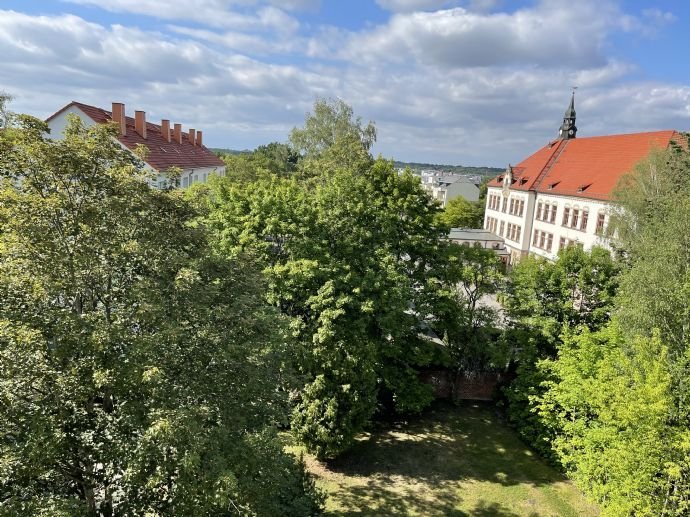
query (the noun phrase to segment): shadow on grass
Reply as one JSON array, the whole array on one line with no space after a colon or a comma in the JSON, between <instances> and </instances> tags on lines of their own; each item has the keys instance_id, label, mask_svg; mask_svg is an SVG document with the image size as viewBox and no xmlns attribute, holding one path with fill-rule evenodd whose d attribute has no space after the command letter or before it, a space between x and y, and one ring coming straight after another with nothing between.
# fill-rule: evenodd
<instances>
[{"instance_id":1,"label":"shadow on grass","mask_svg":"<svg viewBox=\"0 0 690 517\"><path fill-rule=\"evenodd\" d=\"M505 506L498 503L488 503L481 501L471 510L467 512L459 510L455 507L459 502L458 498L436 494L431 502L417 495L411 494L403 494L385 491L381 491L377 486L366 486L350 490L348 495L339 497L339 503L347 508L360 508L356 510L339 510L328 512L330 516L344 517L355 516L380 516L409 515L412 508L418 509L417 514L426 516L439 515L454 517L520 517L520 514L515 513ZM372 497L375 503L371 505Z\"/></svg>"},{"instance_id":2,"label":"shadow on grass","mask_svg":"<svg viewBox=\"0 0 690 517\"><path fill-rule=\"evenodd\" d=\"M348 476L371 477L382 479L392 476L401 476L433 485L441 485L447 481L457 482L468 479L498 483L506 487L525 483L535 486L547 485L564 480L562 476L539 460L525 444L495 416L490 406L485 404L466 403L458 407L444 404L437 405L429 412L416 419L395 424L386 430L376 431L358 443L349 451L337 459L326 462L328 470ZM483 515L479 508L476 515ZM491 515L512 515L500 513Z\"/></svg>"}]
</instances>

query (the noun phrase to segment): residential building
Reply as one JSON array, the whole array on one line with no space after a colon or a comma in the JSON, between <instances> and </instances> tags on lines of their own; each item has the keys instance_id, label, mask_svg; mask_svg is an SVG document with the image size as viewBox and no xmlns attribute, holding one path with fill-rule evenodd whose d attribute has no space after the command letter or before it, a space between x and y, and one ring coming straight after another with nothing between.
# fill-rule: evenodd
<instances>
[{"instance_id":1,"label":"residential building","mask_svg":"<svg viewBox=\"0 0 690 517\"><path fill-rule=\"evenodd\" d=\"M147 152L144 161L145 167L155 173L155 178L150 182L159 189L169 185L168 170L174 168L181 170L178 186L187 187L198 182L206 182L213 173L221 175L225 174L225 163L203 145L203 133L194 129L183 131L181 123L170 124L170 120L163 119L160 125L147 122L145 111L135 111L134 117L126 116L124 103L112 103L112 112L100 108L73 101L49 117L46 121L53 137L58 138L62 136L70 114L78 116L87 127L95 124L116 123L119 129L116 139L126 149L133 152L138 145L146 146Z\"/></svg>"},{"instance_id":2,"label":"residential building","mask_svg":"<svg viewBox=\"0 0 690 517\"><path fill-rule=\"evenodd\" d=\"M559 249L569 245L577 245L590 250L594 245L609 246L606 230L613 207L611 196L619 180L654 149L665 149L673 142L683 142L683 137L675 130L577 138L576 117L573 94L559 131L559 137L514 166L508 166L505 172L488 183L484 228L504 239L511 256L511 264L529 253L555 260Z\"/></svg>"},{"instance_id":3,"label":"residential building","mask_svg":"<svg viewBox=\"0 0 690 517\"><path fill-rule=\"evenodd\" d=\"M479 186L475 183L465 176L457 174L445 174L434 171L422 171L421 176L422 185L432 198L438 201L444 209L449 201L457 197L462 197L469 201L476 202L479 198Z\"/></svg>"}]
</instances>

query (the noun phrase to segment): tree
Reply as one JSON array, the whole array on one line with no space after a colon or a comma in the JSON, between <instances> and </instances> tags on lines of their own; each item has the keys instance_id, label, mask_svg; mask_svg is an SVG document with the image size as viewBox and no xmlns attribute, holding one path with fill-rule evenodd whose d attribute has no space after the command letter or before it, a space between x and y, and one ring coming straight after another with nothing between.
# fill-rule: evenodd
<instances>
[{"instance_id":1,"label":"tree","mask_svg":"<svg viewBox=\"0 0 690 517\"><path fill-rule=\"evenodd\" d=\"M611 220L612 232L630 267L630 271L623 277L617 305L622 327L633 334L650 335L657 328L666 344L672 347L672 352L680 354L690 346L690 229L687 224L690 217L690 187L687 180L690 169L690 153L682 147L672 147L665 151L656 151L636 166L633 172L623 178L615 194L621 208Z\"/></svg>"},{"instance_id":2,"label":"tree","mask_svg":"<svg viewBox=\"0 0 690 517\"><path fill-rule=\"evenodd\" d=\"M445 208L439 215L439 220L444 224L452 228L481 228L482 222L479 216L481 211L477 203L471 202L460 196L449 200Z\"/></svg>"},{"instance_id":3,"label":"tree","mask_svg":"<svg viewBox=\"0 0 690 517\"><path fill-rule=\"evenodd\" d=\"M228 255L251 252L264 267L269 286L267 298L293 320L293 331L299 343L299 366L306 382L297 399L292 424L295 434L320 456L334 456L347 448L376 412L379 392L386 390L400 411L418 411L431 401L431 389L421 384L416 375L416 366L428 363L434 355L419 337L419 320L428 314L427 297L431 288L433 259L440 252L442 232L433 222L437 211L412 174L398 175L390 162L378 160L365 170L338 169L325 171L317 178L308 179L267 177L250 184L236 184L229 179L219 182L210 199L213 205L209 216L216 228L222 248Z\"/></svg>"},{"instance_id":4,"label":"tree","mask_svg":"<svg viewBox=\"0 0 690 517\"><path fill-rule=\"evenodd\" d=\"M585 328L594 331L606 325L614 308L614 300L619 280L620 264L612 258L608 249L594 247L589 253L575 246L562 249L555 263L541 258L526 257L512 269L507 289L505 304L510 323L503 336L504 347L511 347L514 351L513 363L516 373L515 379L504 390L508 405L509 418L524 439L547 457L552 456L551 443L554 437L552 430L544 426L533 410L532 402L543 393L544 372L536 368L537 361L555 356L564 332L570 329Z\"/></svg>"},{"instance_id":5,"label":"tree","mask_svg":"<svg viewBox=\"0 0 690 517\"><path fill-rule=\"evenodd\" d=\"M687 426L687 412L679 420L673 393L672 366L668 349L657 336L626 340L617 322L597 332L582 331L579 335L569 333L560 349L557 360L545 360L538 366L546 373L545 392L536 402L540 417L554 432L554 450L569 476L584 490L602 504L605 515L681 515L690 510L690 463L688 459L690 433Z\"/></svg>"},{"instance_id":6,"label":"tree","mask_svg":"<svg viewBox=\"0 0 690 517\"><path fill-rule=\"evenodd\" d=\"M507 360L503 353L496 345L495 338L498 316L497 312L486 299L498 292L504 282L504 268L499 258L492 250L474 246L464 246L452 244L445 250L448 254L444 270L442 297L435 305L437 320L436 329L442 335L458 372L463 371L475 372L505 367Z\"/></svg>"},{"instance_id":7,"label":"tree","mask_svg":"<svg viewBox=\"0 0 690 517\"><path fill-rule=\"evenodd\" d=\"M300 128L295 128L291 131L289 139L293 148L298 154L306 159L302 167L303 173L318 176L328 162L334 167L338 164L352 168L365 168L371 165L370 150L376 140L376 127L371 121L364 127L360 117L355 118L351 107L340 99L318 99L314 104L313 111L306 116L304 126Z\"/></svg>"},{"instance_id":8,"label":"tree","mask_svg":"<svg viewBox=\"0 0 690 517\"><path fill-rule=\"evenodd\" d=\"M10 122L11 114L7 106L12 99L10 95L4 92L0 91L0 130L7 127Z\"/></svg>"},{"instance_id":9,"label":"tree","mask_svg":"<svg viewBox=\"0 0 690 517\"><path fill-rule=\"evenodd\" d=\"M0 510L9 514L56 515L232 514L309 515L319 511L319 498L303 468L283 452L270 429L285 419L285 394L290 376L285 364L282 318L262 301L263 280L250 261L240 255L231 260L212 253L204 227L191 223L197 214L177 193L149 189L142 165L115 142L112 128L97 125L88 129L72 118L62 140L45 140L46 124L22 115L18 127L0 133L0 477Z\"/></svg>"}]
</instances>

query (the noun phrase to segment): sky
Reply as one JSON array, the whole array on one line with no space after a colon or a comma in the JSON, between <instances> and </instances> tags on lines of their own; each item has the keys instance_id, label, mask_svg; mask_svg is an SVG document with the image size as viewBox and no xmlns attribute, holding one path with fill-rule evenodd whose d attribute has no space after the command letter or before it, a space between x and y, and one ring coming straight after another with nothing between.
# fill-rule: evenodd
<instances>
[{"instance_id":1,"label":"sky","mask_svg":"<svg viewBox=\"0 0 690 517\"><path fill-rule=\"evenodd\" d=\"M286 142L291 128L301 125L316 98L341 98L366 122L374 120L379 134L373 153L404 161L500 167L516 163L555 137L575 85L578 137L666 129L690 130L690 67L686 56L690 43L690 2L683 0L115 0L0 0L0 90L13 95L11 110L45 118L73 100L109 109L112 102L125 102L128 115L142 109L151 123L166 118L203 131L206 146L248 150L272 141Z\"/></svg>"}]
</instances>

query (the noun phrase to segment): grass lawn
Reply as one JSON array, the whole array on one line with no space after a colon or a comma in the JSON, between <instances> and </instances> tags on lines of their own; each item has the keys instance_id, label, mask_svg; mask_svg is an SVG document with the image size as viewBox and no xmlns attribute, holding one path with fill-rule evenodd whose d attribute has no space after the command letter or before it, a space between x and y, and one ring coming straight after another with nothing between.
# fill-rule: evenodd
<instances>
[{"instance_id":1,"label":"grass lawn","mask_svg":"<svg viewBox=\"0 0 690 517\"><path fill-rule=\"evenodd\" d=\"M466 403L460 406L439 404L422 416L363 436L353 449L335 461L321 462L305 455L308 468L317 478L318 486L327 493L327 514L335 516L357 515L542 516L598 515L597 508L587 502L582 494L560 474L542 461L503 423L489 404Z\"/></svg>"}]
</instances>

